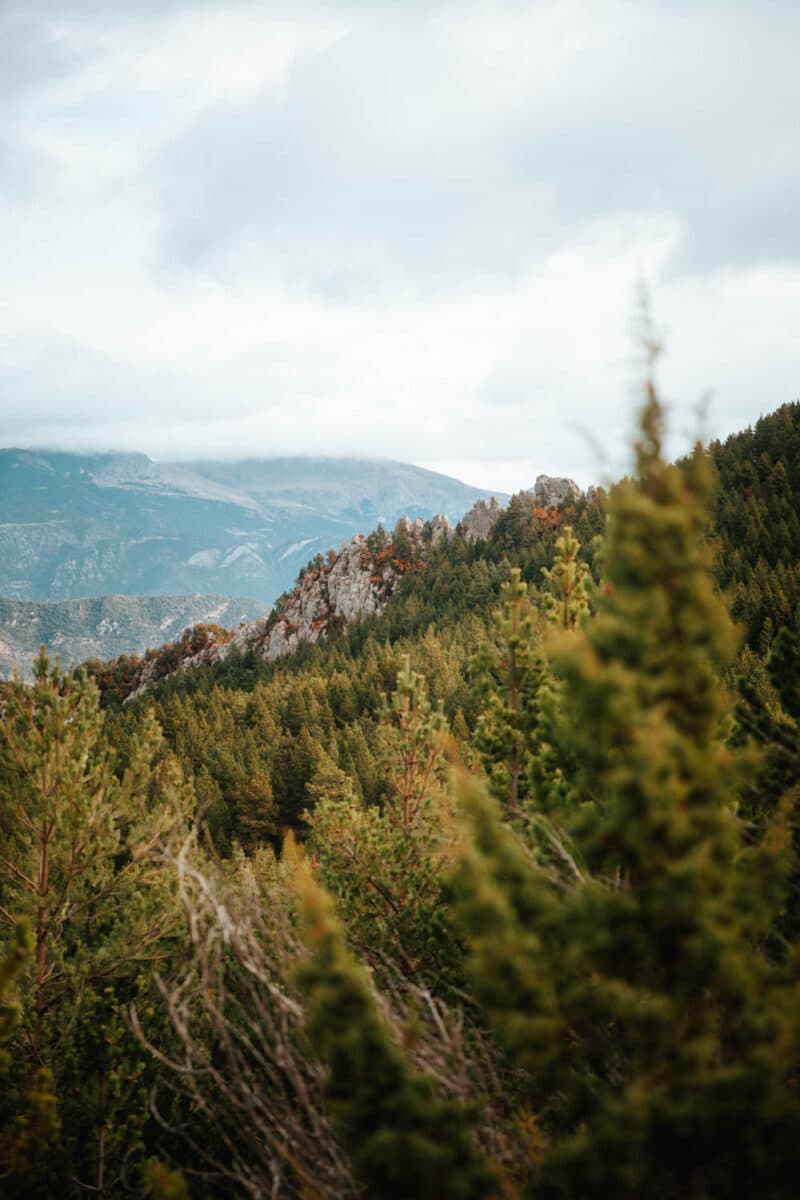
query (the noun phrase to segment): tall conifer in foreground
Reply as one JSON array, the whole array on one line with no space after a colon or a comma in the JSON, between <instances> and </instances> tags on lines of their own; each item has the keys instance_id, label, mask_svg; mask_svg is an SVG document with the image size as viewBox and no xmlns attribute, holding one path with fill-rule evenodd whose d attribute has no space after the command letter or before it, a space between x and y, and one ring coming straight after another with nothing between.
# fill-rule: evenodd
<instances>
[{"instance_id":1,"label":"tall conifer in foreground","mask_svg":"<svg viewBox=\"0 0 800 1200\"><path fill-rule=\"evenodd\" d=\"M307 1032L313 1048L328 1066L326 1097L335 1124L366 1196L390 1200L473 1200L497 1194L495 1183L471 1137L471 1114L459 1103L438 1097L433 1080L415 1071L391 1037L382 1019L365 970L347 950L342 929L334 917L328 896L305 874L300 885L311 957L298 972L298 981L306 998Z\"/></svg>"},{"instance_id":2,"label":"tall conifer in foreground","mask_svg":"<svg viewBox=\"0 0 800 1200\"><path fill-rule=\"evenodd\" d=\"M637 446L637 478L616 488L610 500L605 555L607 575L592 623L554 649L555 665L565 679L565 705L583 802L577 818L563 814L572 879L526 864L521 846L481 795L466 796L473 834L457 884L478 993L507 1047L530 1072L530 1095L546 1137L533 1192L537 1197L787 1197L795 1195L800 1164L800 1103L791 1082L798 1070L798 991L794 969L767 963L752 946L770 920L769 905L784 866L785 838L777 825L760 851L747 854L734 811L743 771L722 740L727 704L717 679L732 647L730 624L712 585L704 536L711 481L707 459L699 449L682 469L664 464L661 453L661 411L650 383Z\"/></svg>"}]
</instances>

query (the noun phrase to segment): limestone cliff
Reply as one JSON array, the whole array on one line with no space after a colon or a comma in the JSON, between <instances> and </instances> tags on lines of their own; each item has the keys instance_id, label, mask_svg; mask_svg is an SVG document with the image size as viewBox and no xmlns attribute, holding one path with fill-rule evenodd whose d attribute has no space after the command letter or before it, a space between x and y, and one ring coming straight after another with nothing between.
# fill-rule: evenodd
<instances>
[{"instance_id":1,"label":"limestone cliff","mask_svg":"<svg viewBox=\"0 0 800 1200\"><path fill-rule=\"evenodd\" d=\"M474 542L488 537L502 510L499 500L493 496L489 501L482 499L477 500L473 506L464 516L459 524L459 528L467 542Z\"/></svg>"},{"instance_id":2,"label":"limestone cliff","mask_svg":"<svg viewBox=\"0 0 800 1200\"><path fill-rule=\"evenodd\" d=\"M391 534L379 528L368 536L358 534L325 557L318 555L301 572L293 589L281 597L270 614L231 632L210 625L187 630L180 641L145 656L125 680L124 695L127 699L142 694L162 677L206 664L220 663L234 653L251 654L268 662L292 653L304 642L316 642L338 624L346 624L381 614L406 572L424 570L428 550L454 535L447 516L437 515L428 522L401 517ZM469 543L489 536L502 511L501 502L495 496L489 501L479 499L456 526ZM580 490L572 481L540 476L529 495L553 508Z\"/></svg>"},{"instance_id":3,"label":"limestone cliff","mask_svg":"<svg viewBox=\"0 0 800 1200\"><path fill-rule=\"evenodd\" d=\"M565 477L554 477L542 474L537 477L533 488L528 491L538 505L549 508L559 506L570 499L582 496L583 492L579 485L572 479Z\"/></svg>"},{"instance_id":4,"label":"limestone cliff","mask_svg":"<svg viewBox=\"0 0 800 1200\"><path fill-rule=\"evenodd\" d=\"M204 630L199 642L189 629L183 637L184 653L179 652L177 665L174 647L166 647L164 653L147 656L133 681L129 698L142 694L156 681L175 670L186 671L199 665L221 662L233 653L250 653L269 661L293 653L301 642L315 642L338 623L348 623L381 613L405 572L424 569L425 547L451 533L447 517L437 517L426 527L420 518L412 522L403 516L391 534L382 530L366 536L359 534L323 559L320 554L303 570L292 592L282 596L269 616L243 625L231 635L212 627Z\"/></svg>"}]
</instances>

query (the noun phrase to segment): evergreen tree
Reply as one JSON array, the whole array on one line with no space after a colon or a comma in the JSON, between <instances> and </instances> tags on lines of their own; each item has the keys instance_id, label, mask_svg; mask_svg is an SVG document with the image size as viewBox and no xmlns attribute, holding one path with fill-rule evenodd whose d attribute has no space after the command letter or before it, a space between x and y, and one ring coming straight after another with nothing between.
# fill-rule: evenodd
<instances>
[{"instance_id":1,"label":"evergreen tree","mask_svg":"<svg viewBox=\"0 0 800 1200\"><path fill-rule=\"evenodd\" d=\"M166 878L156 857L184 812L183 790L173 765L158 761L160 735L152 721L147 721L130 747L130 763L120 775L115 770L115 755L105 739L97 689L86 676L63 676L41 655L31 689L17 680L11 690L0 727L0 916L10 927L27 918L35 941L32 960L19 976L23 1015L11 1045L13 1083L0 1103L0 1119L12 1133L6 1155L19 1195L48 1195L57 1156L43 1154L44 1144L60 1137L63 1171L107 1196L114 1188L114 1173L132 1150L148 1115L147 1082L139 1068L140 1052L121 1015L128 1002L152 986L142 968L168 955L177 924Z\"/></svg>"},{"instance_id":2,"label":"evergreen tree","mask_svg":"<svg viewBox=\"0 0 800 1200\"><path fill-rule=\"evenodd\" d=\"M800 937L800 827L795 814L800 791L800 639L800 633L784 627L778 633L765 666L744 670L737 681L741 698L735 712L740 732L753 740L762 750L756 776L742 798L741 811L760 836L785 806L790 806L794 853L785 906L776 921L774 933L780 946L787 939L796 943Z\"/></svg>"},{"instance_id":3,"label":"evergreen tree","mask_svg":"<svg viewBox=\"0 0 800 1200\"><path fill-rule=\"evenodd\" d=\"M588 564L578 558L580 544L574 535L570 525L565 525L562 533L556 541L556 553L552 568L542 568L542 573L553 589L553 594L545 593L545 599L550 620L563 630L575 630L581 618L589 611L588 585L589 571Z\"/></svg>"},{"instance_id":4,"label":"evergreen tree","mask_svg":"<svg viewBox=\"0 0 800 1200\"><path fill-rule=\"evenodd\" d=\"M419 977L435 988L452 981L458 955L442 893L442 866L452 852L454 834L446 789L443 738L447 727L440 705L432 706L423 677L412 671L406 655L398 673L396 686L389 700L384 698L379 736L380 758L387 787L382 807L360 801L342 772L323 762L308 791L316 806L305 815L311 829L310 846L352 941L378 976L388 969L409 978Z\"/></svg>"},{"instance_id":5,"label":"evergreen tree","mask_svg":"<svg viewBox=\"0 0 800 1200\"><path fill-rule=\"evenodd\" d=\"M606 546L606 579L593 622L558 648L555 662L567 681L565 703L584 802L575 821L565 812L564 871L526 867L520 848L480 797L469 802L475 838L459 880L462 909L472 941L474 983L503 1037L531 1070L530 1092L547 1137L533 1194L540 1196L788 1197L794 1193L799 1157L800 1105L788 1081L798 1067L798 990L793 965L772 965L753 946L768 921L786 856L780 826L758 853L747 855L731 801L741 784L742 767L721 740L727 705L717 677L732 648L730 625L713 587L704 540L711 480L707 458L699 449L682 469L666 466L661 456L661 412L651 385L637 448L638 478L617 488L610 499Z\"/></svg>"},{"instance_id":6,"label":"evergreen tree","mask_svg":"<svg viewBox=\"0 0 800 1200\"><path fill-rule=\"evenodd\" d=\"M539 708L538 697L546 672L541 642L535 631L535 612L519 568L513 568L510 580L502 586L502 607L494 613L494 643L484 643L472 663L473 688L482 710L475 733L475 743L490 781L492 792L513 814L519 815L528 797L528 782L531 762L538 745Z\"/></svg>"},{"instance_id":7,"label":"evergreen tree","mask_svg":"<svg viewBox=\"0 0 800 1200\"><path fill-rule=\"evenodd\" d=\"M329 1068L326 1093L330 1109L356 1174L369 1196L400 1200L470 1200L497 1194L496 1184L471 1138L471 1115L461 1104L438 1097L432 1080L410 1068L400 1048L393 1043L378 1009L367 974L346 949L344 937L325 894L307 876L302 892L310 957L297 974L307 1005L307 1032L312 1046Z\"/></svg>"},{"instance_id":8,"label":"evergreen tree","mask_svg":"<svg viewBox=\"0 0 800 1200\"><path fill-rule=\"evenodd\" d=\"M418 824L431 789L442 774L443 764L442 736L448 727L440 703L434 708L430 702L426 680L419 673L411 671L409 655L405 655L398 673L396 687L389 699L384 699L381 716L384 735L382 763L389 794L386 809L389 819L406 833Z\"/></svg>"}]
</instances>

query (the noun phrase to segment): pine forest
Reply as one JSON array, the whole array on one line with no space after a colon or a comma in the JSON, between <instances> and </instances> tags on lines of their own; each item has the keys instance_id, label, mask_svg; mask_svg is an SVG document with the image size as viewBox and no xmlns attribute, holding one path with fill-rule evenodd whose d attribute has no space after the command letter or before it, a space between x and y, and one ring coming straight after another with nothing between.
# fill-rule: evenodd
<instances>
[{"instance_id":1,"label":"pine forest","mask_svg":"<svg viewBox=\"0 0 800 1200\"><path fill-rule=\"evenodd\" d=\"M206 626L157 651L151 686L132 692L132 658L77 667L40 655L34 681L3 684L0 730L0 1192L9 1199L137 1196L163 1200L335 1200L523 1200L792 1200L800 1189L800 403L787 404L744 431L672 463L664 448L665 415L652 382L645 386L630 477L544 507L520 492L500 512L487 538L435 537L429 523L418 540L375 544L402 576L386 607L270 662L250 652L175 670Z\"/></svg>"}]
</instances>

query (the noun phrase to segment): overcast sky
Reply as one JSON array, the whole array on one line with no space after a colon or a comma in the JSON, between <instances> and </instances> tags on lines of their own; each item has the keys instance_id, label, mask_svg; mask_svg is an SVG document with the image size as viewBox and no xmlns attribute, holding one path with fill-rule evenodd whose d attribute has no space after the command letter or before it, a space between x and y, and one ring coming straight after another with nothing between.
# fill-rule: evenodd
<instances>
[{"instance_id":1,"label":"overcast sky","mask_svg":"<svg viewBox=\"0 0 800 1200\"><path fill-rule=\"evenodd\" d=\"M537 473L570 474L583 483L610 477L622 466L636 398L637 369L631 334L638 282L646 281L668 348L659 372L678 446L698 429L697 403L711 394L704 427L710 435L731 432L800 394L800 158L798 148L800 5L797 0L515 0L482 3L460 0L0 0L0 444L140 449L159 459L340 452L404 459L508 492L531 484Z\"/></svg>"}]
</instances>

